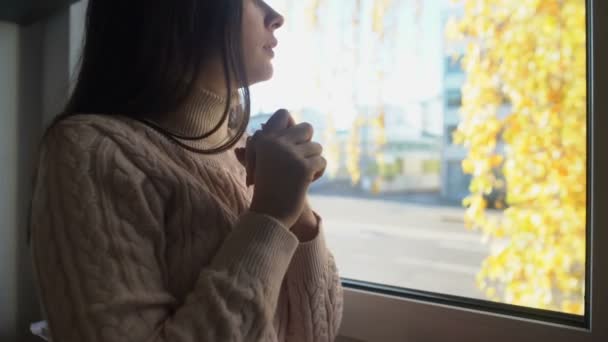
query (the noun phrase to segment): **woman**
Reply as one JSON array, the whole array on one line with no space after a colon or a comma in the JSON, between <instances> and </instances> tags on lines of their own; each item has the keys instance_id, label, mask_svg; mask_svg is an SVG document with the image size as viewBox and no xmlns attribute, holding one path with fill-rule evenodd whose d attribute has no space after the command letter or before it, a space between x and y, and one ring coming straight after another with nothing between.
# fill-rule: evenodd
<instances>
[{"instance_id":1,"label":"woman","mask_svg":"<svg viewBox=\"0 0 608 342\"><path fill-rule=\"evenodd\" d=\"M275 30L283 24L283 18L262 0L88 0L86 39L78 81L64 112L48 129L42 142L32 206L32 254L42 302L53 340L62 342L79 341L332 341L341 322L342 292L333 257L326 247L321 220L306 203L308 185L322 174L325 167L320 145L311 142L313 132L309 124L295 124L286 110L279 110L252 139L243 139L249 116L249 85L271 78Z\"/></svg>"}]
</instances>

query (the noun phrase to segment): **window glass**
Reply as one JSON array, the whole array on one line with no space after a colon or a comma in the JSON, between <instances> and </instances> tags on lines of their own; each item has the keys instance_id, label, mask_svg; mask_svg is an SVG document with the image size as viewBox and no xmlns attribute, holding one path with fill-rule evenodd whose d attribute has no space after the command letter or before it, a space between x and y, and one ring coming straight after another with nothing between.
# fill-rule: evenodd
<instances>
[{"instance_id":1,"label":"window glass","mask_svg":"<svg viewBox=\"0 0 608 342\"><path fill-rule=\"evenodd\" d=\"M285 25L276 32L279 42L273 62L275 71L273 80L252 87L252 129L256 129L277 108L288 108L298 121L309 121L315 128L315 140L323 144L328 166L324 177L310 187L311 206L322 215L328 240L343 278L580 315L584 311L586 204L586 67L585 0L519 2L503 0L454 1L442 0L273 0L268 2L286 17Z\"/></svg>"}]
</instances>

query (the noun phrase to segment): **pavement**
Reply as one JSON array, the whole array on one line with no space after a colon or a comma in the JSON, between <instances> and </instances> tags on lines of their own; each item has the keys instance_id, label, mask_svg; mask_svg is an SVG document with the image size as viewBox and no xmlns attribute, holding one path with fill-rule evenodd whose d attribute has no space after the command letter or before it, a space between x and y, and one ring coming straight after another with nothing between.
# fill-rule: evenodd
<instances>
[{"instance_id":1,"label":"pavement","mask_svg":"<svg viewBox=\"0 0 608 342\"><path fill-rule=\"evenodd\" d=\"M322 216L328 245L336 259L337 266L342 277L401 287L475 298L485 299L483 293L478 290L475 284L475 277L483 260L489 253L490 246L484 244L480 233L466 230L463 220L464 209L457 206L450 206L356 197L315 194L310 194L311 206Z\"/></svg>"}]
</instances>

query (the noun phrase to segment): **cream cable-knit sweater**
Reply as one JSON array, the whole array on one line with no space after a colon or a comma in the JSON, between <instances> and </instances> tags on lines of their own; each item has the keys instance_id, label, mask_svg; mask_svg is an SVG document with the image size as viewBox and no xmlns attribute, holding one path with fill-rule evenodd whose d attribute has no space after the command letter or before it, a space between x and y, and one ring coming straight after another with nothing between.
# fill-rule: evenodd
<instances>
[{"instance_id":1,"label":"cream cable-knit sweater","mask_svg":"<svg viewBox=\"0 0 608 342\"><path fill-rule=\"evenodd\" d=\"M340 325L343 299L340 281L332 255L326 247L321 218L318 237L303 244L285 227L271 217L248 211L253 189L245 186L245 171L232 150L216 155L200 155L185 150L145 125L123 116L78 115L65 120L53 128L42 145L32 205L32 254L40 295L53 340L59 342L169 341L173 342L216 341L333 341ZM201 90L181 109L162 124L182 134L197 134L214 125L223 111L223 99L207 91ZM214 146L225 140L230 129L226 126L204 142L192 143L200 148Z\"/></svg>"}]
</instances>

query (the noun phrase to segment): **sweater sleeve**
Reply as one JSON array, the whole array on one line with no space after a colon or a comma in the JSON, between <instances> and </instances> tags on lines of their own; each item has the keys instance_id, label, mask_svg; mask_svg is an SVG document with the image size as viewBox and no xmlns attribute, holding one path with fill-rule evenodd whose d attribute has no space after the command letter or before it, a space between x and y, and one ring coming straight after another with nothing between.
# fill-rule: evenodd
<instances>
[{"instance_id":1,"label":"sweater sleeve","mask_svg":"<svg viewBox=\"0 0 608 342\"><path fill-rule=\"evenodd\" d=\"M273 319L284 276L298 245L296 237L271 218L250 212L241 216L231 234L227 237L209 266L200 273L195 286L184 302L178 302L168 290L163 258L163 204L156 184L132 161L144 157L128 153L112 139L92 129L80 127L53 130L46 139L41 152L32 206L32 255L40 294L53 340L64 342L170 341L175 342L234 341L273 341L277 339Z\"/></svg>"},{"instance_id":2,"label":"sweater sleeve","mask_svg":"<svg viewBox=\"0 0 608 342\"><path fill-rule=\"evenodd\" d=\"M290 342L329 342L334 341L339 332L343 309L343 291L333 255L327 247L323 227L322 219L315 212L318 222L318 234L313 240L299 244L288 268L281 294L275 322L280 340Z\"/></svg>"}]
</instances>

